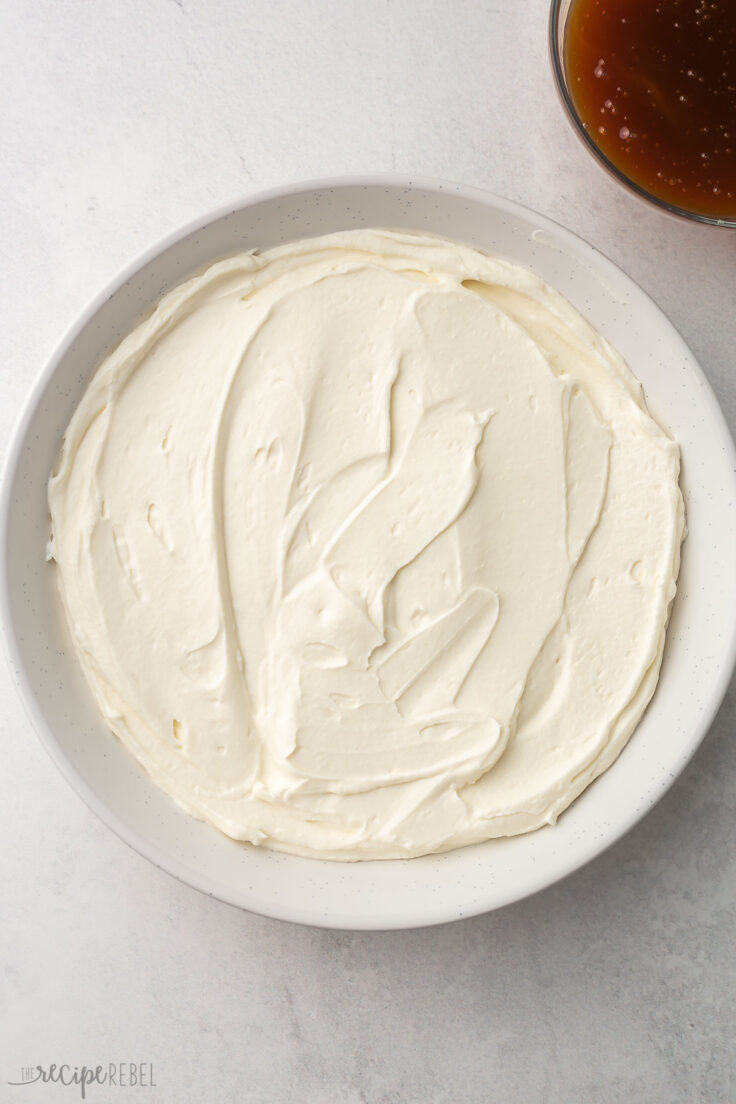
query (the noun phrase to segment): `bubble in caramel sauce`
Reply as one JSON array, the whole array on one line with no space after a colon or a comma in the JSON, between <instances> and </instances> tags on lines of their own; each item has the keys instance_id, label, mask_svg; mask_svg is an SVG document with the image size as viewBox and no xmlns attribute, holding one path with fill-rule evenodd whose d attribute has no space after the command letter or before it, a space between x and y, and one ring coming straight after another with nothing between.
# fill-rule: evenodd
<instances>
[{"instance_id":1,"label":"bubble in caramel sauce","mask_svg":"<svg viewBox=\"0 0 736 1104\"><path fill-rule=\"evenodd\" d=\"M713 218L736 218L736 0L572 0L565 28L563 60L568 88L575 108L590 137L613 166L641 188L672 206Z\"/></svg>"}]
</instances>

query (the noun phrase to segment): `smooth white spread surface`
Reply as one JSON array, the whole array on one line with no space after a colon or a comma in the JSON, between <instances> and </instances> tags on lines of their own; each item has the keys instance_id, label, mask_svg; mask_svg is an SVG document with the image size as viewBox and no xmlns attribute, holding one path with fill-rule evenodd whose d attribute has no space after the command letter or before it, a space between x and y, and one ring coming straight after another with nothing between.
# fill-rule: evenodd
<instances>
[{"instance_id":1,"label":"smooth white spread surface","mask_svg":"<svg viewBox=\"0 0 736 1104\"><path fill-rule=\"evenodd\" d=\"M49 490L53 555L73 640L93 692L109 724L160 786L187 809L234 837L304 854L340 859L414 856L549 824L621 751L655 689L683 534L678 448L646 411L639 385L621 359L558 294L522 268L446 240L382 231L354 231L228 259L173 291L99 368L74 415Z\"/></svg>"}]
</instances>

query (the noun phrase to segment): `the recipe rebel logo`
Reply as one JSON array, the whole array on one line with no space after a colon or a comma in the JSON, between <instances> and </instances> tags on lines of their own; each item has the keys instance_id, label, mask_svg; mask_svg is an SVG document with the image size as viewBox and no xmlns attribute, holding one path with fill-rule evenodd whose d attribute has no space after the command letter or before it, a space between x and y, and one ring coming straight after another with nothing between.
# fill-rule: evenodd
<instances>
[{"instance_id":1,"label":"the recipe rebel logo","mask_svg":"<svg viewBox=\"0 0 736 1104\"><path fill-rule=\"evenodd\" d=\"M41 1083L78 1087L81 1099L87 1099L87 1090L94 1086L103 1086L119 1088L157 1088L152 1063L124 1061L90 1066L51 1063L47 1066L37 1065L21 1067L21 1079L8 1081L8 1085L18 1087Z\"/></svg>"}]
</instances>

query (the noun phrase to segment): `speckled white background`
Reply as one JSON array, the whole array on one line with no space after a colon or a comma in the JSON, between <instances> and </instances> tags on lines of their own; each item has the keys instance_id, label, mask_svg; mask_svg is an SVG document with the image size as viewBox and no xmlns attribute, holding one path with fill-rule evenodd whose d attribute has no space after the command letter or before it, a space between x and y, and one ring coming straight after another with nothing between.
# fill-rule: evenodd
<instances>
[{"instance_id":1,"label":"speckled white background","mask_svg":"<svg viewBox=\"0 0 736 1104\"><path fill-rule=\"evenodd\" d=\"M88 1100L260 1104L492 1104L725 1103L735 1098L736 885L736 694L733 687L709 736L682 779L638 828L597 862L545 893L495 914L437 929L381 934L316 932L244 914L188 890L132 853L92 816L59 777L29 728L3 666L0 672L0 877L1 881L0 1102L78 1100L78 1089L51 1085L9 1088L26 1064L152 1062L157 1089L88 1089ZM99 287L152 240L205 210L262 186L333 173L395 170L446 177L507 194L565 223L621 264L673 318L706 371L734 430L736 417L736 234L678 223L632 199L608 180L576 142L556 101L546 57L546 0L358 0L203 3L192 0L5 1L0 7L0 243L0 437L4 443L32 379L67 325Z\"/></svg>"}]
</instances>

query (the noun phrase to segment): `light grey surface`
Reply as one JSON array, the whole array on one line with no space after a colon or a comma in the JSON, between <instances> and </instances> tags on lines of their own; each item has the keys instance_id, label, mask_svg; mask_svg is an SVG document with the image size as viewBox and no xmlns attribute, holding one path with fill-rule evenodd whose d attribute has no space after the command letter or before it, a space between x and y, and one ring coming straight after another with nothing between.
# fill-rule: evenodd
<instances>
[{"instance_id":1,"label":"light grey surface","mask_svg":"<svg viewBox=\"0 0 736 1104\"><path fill-rule=\"evenodd\" d=\"M78 1089L54 1085L6 1086L34 1063L153 1062L157 1089L88 1089L88 1100L225 1101L320 1104L581 1102L733 1100L736 856L736 694L733 688L707 740L680 782L637 829L593 865L540 896L486 917L420 933L350 934L310 931L240 913L181 886L128 850L91 816L56 773L30 730L3 669L0 673L2 946L0 1101L78 1100ZM2 318L0 333L0 433L4 441L33 377L62 331L104 281L152 240L209 207L261 186L328 173L395 170L449 177L506 194L564 222L620 263L669 313L700 360L734 429L736 418L736 234L676 222L628 196L607 179L576 142L556 101L546 58L545 0L360 2L195 4L186 0L50 4L7 0L0 10Z\"/></svg>"}]
</instances>

